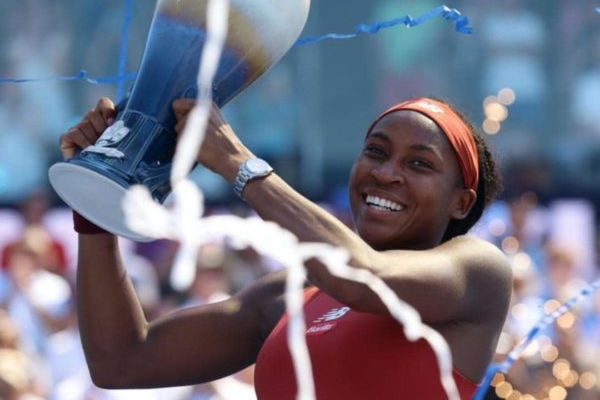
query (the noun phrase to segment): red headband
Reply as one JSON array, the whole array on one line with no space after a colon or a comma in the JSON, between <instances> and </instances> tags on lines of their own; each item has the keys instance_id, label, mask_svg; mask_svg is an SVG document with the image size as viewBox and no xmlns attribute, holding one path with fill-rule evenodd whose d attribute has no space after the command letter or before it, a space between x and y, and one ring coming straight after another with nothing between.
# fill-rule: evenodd
<instances>
[{"instance_id":1,"label":"red headband","mask_svg":"<svg viewBox=\"0 0 600 400\"><path fill-rule=\"evenodd\" d=\"M450 107L446 104L429 98L419 98L400 103L393 106L378 116L371 125L367 131L369 134L377 122L378 122L385 116L393 112L401 110L410 110L418 112L425 115L431 119L437 124L447 137L456 153L462 174L465 187L477 191L479 176L479 170L477 144L469 128L458 114Z\"/></svg>"}]
</instances>

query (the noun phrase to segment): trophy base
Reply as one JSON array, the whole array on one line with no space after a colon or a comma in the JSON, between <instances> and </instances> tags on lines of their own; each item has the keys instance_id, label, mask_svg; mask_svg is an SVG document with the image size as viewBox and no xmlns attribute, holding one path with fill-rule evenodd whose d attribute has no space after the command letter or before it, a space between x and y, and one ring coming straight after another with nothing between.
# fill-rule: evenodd
<instances>
[{"instance_id":1,"label":"trophy base","mask_svg":"<svg viewBox=\"0 0 600 400\"><path fill-rule=\"evenodd\" d=\"M112 233L139 242L148 242L156 239L146 237L131 230L127 225L122 203L128 189L99 173L84 167L69 162L60 162L51 166L49 170L49 179L54 189L64 202L91 222Z\"/></svg>"}]
</instances>

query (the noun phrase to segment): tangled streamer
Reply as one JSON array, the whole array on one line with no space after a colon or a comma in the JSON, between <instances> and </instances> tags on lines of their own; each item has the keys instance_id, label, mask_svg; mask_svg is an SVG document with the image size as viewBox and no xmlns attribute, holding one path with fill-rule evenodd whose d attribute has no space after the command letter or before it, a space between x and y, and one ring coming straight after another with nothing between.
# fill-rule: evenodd
<instances>
[{"instance_id":1,"label":"tangled streamer","mask_svg":"<svg viewBox=\"0 0 600 400\"><path fill-rule=\"evenodd\" d=\"M437 16L440 16L447 20L454 21L456 31L465 34L471 34L473 31L469 24L469 19L461 14L458 10L443 5L436 8L431 11L416 18L412 18L409 14L403 17L381 22L376 22L370 25L364 24L357 25L354 32L349 34L339 34L335 33L327 34L312 38L300 38L295 45L300 45L319 42L328 39L349 39L354 38L362 34L376 34L382 29L394 27L399 25L403 25L407 27L414 27L423 23Z\"/></svg>"},{"instance_id":2,"label":"tangled streamer","mask_svg":"<svg viewBox=\"0 0 600 400\"><path fill-rule=\"evenodd\" d=\"M438 16L455 23L455 28L458 33L471 34L473 29L469 26L469 18L464 16L456 9L442 5L420 16L414 18L409 15L387 21L375 22L371 24L358 24L353 34L342 34L332 33L314 37L298 39L294 46L299 46L318 42L329 39L351 39L363 34L376 34L382 29L392 28L399 25L403 25L410 28L420 25ZM125 65L129 33L132 16L132 0L126 0L124 22L121 35L121 45L118 70L118 74L114 76L95 78L89 77L87 71L83 69L71 76L63 76L40 78L12 78L0 77L0 83L25 83L54 80L61 81L85 81L91 84L117 84L117 100L123 99L124 83L136 79L136 73L125 73Z\"/></svg>"}]
</instances>

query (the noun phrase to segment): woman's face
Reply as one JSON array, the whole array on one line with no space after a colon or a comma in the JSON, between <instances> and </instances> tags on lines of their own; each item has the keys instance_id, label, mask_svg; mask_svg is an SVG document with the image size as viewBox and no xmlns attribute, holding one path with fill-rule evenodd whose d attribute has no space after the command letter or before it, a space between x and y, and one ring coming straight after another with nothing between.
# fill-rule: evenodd
<instances>
[{"instance_id":1,"label":"woman's face","mask_svg":"<svg viewBox=\"0 0 600 400\"><path fill-rule=\"evenodd\" d=\"M454 151L445 135L431 119L415 111L401 110L386 115L373 128L365 140L363 149L357 158L351 171L349 185L350 204L356 229L359 235L373 247L380 250L389 249L422 249L434 247L440 243L450 218L464 219L475 200L475 192L464 188L458 162Z\"/></svg>"}]
</instances>

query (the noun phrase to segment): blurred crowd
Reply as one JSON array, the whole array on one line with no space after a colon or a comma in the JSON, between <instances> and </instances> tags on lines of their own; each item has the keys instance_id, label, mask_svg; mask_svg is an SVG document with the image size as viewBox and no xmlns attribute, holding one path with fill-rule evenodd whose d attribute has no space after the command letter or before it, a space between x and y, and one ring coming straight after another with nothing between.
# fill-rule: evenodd
<instances>
[{"instance_id":1,"label":"blurred crowd","mask_svg":"<svg viewBox=\"0 0 600 400\"><path fill-rule=\"evenodd\" d=\"M549 399L598 400L600 395L600 291L589 285L598 279L596 235L591 203L576 199L555 201L546 206L540 204L536 192L524 192L508 199L495 202L470 234L482 237L498 245L511 261L514 279L512 304L497 350L496 362L502 362L525 338L532 337L506 373L497 373L485 399ZM176 388L116 391L100 390L91 382L79 340L75 307L76 235L72 229L72 217L69 208L51 206L49 192L39 191L26 198L17 209L0 209L1 237L0 304L0 398L7 400L117 400L121 399L180 400L236 400L255 399L252 382L252 367L233 376L203 385ZM177 243L164 240L140 243L120 239L123 244L122 256L148 318L157 317L177 308L221 300L233 294L265 273L284 267L251 248L236 251L223 242L207 243L200 248L193 283L186 289L175 289L171 282L171 270L178 247ZM227 207L209 208L206 215L233 215L243 218L253 216L243 203ZM321 204L350 225L348 209L329 202ZM535 335L530 335L536 327L542 327Z\"/></svg>"},{"instance_id":2,"label":"blurred crowd","mask_svg":"<svg viewBox=\"0 0 600 400\"><path fill-rule=\"evenodd\" d=\"M303 49L312 58L283 59L247 96L228 105L224 112L250 147L273 164L281 175L301 190L307 191L349 224L341 170L347 170L356 149L345 145L359 139L368 122L359 120L364 111L369 117L397 99L424 94L446 97L466 111L494 145L504 174L504 194L472 232L497 244L513 262L514 299L498 349L497 361L502 361L544 316L552 314L566 301L580 295L575 305L535 337L506 374L496 374L487 399L600 400L600 293L582 294L589 283L598 279L600 183L600 18L597 1L461 0L451 4L470 18L474 35L452 33L446 21L433 21L408 31L385 30L367 40L355 40L370 60L358 76L344 76L361 57L328 56L349 44L329 45L320 57ZM85 1L0 0L0 78L36 78L38 82L0 84L0 400L105 400L120 399L241 400L254 398L251 368L227 379L198 387L132 391L102 391L91 384L78 338L74 284L77 249L70 214L48 185L47 167L61 158L57 148L58 136L102 96L116 97L116 86L50 78L75 75L83 68L90 77L114 76L118 68L125 0ZM178 307L216 300L232 294L270 269L281 268L250 249L240 252L218 243L201 248L195 282L186 292L175 291L168 280L177 243L159 241L148 243L124 243L124 258L148 314L160 315ZM407 14L418 16L440 5L430 0L416 2L348 0L371 13L348 24L386 20ZM248 216L245 206L233 200L230 187L200 168L192 174L204 190L211 212ZM143 1L133 1L126 65L128 73L137 69L154 7ZM317 22L306 27L311 35L328 32L328 2L313 2L311 13ZM316 88L317 100L306 94L320 75L343 76L348 86ZM488 114L490 98L503 104L499 112ZM308 104L321 104L332 111L312 109ZM513 96L509 101L498 100L508 90ZM364 88L366 92L347 94L349 89ZM351 135L340 120L352 125Z\"/></svg>"},{"instance_id":3,"label":"blurred crowd","mask_svg":"<svg viewBox=\"0 0 600 400\"><path fill-rule=\"evenodd\" d=\"M600 399L600 290L600 278L597 261L597 233L593 222L594 208L589 202L578 199L562 199L542 206L536 193L528 191L513 195L504 201L497 202L487 211L482 220L470 233L487 239L499 246L510 260L513 272L513 296L509 312L497 350L496 363L507 361L509 354L518 358L505 373L496 373L486 399L557 399L592 400Z\"/></svg>"}]
</instances>

